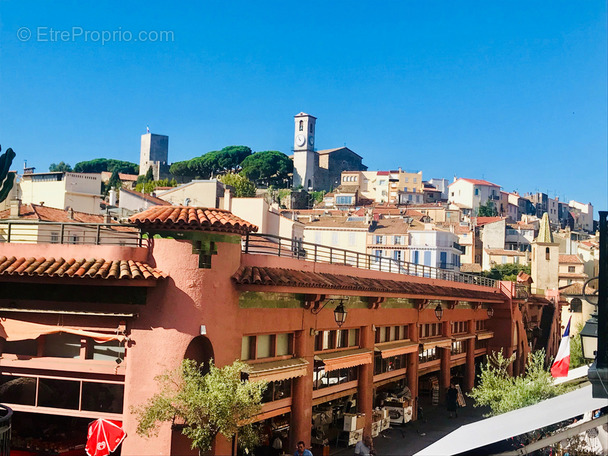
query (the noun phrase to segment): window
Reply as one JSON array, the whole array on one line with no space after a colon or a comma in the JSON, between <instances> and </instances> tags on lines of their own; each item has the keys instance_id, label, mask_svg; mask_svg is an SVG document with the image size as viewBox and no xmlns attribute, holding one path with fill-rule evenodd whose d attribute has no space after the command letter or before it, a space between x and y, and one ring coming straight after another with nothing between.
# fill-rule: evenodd
<instances>
[{"instance_id":1,"label":"window","mask_svg":"<svg viewBox=\"0 0 608 456\"><path fill-rule=\"evenodd\" d=\"M395 341L400 340L407 340L409 335L408 326L406 325L401 325L397 326L391 326L377 327L375 333L375 343L379 343Z\"/></svg>"},{"instance_id":2,"label":"window","mask_svg":"<svg viewBox=\"0 0 608 456\"><path fill-rule=\"evenodd\" d=\"M333 234L332 232L332 245L338 245L339 243L339 237L338 233L334 232Z\"/></svg>"},{"instance_id":3,"label":"window","mask_svg":"<svg viewBox=\"0 0 608 456\"><path fill-rule=\"evenodd\" d=\"M353 197L351 196L336 196L336 204L341 205L352 205L352 201Z\"/></svg>"},{"instance_id":4,"label":"window","mask_svg":"<svg viewBox=\"0 0 608 456\"><path fill-rule=\"evenodd\" d=\"M452 344L451 349L451 353L452 355L464 353L466 352L466 346L464 342L462 341L453 341Z\"/></svg>"},{"instance_id":5,"label":"window","mask_svg":"<svg viewBox=\"0 0 608 456\"><path fill-rule=\"evenodd\" d=\"M401 236L394 236L394 245L401 245Z\"/></svg>"},{"instance_id":6,"label":"window","mask_svg":"<svg viewBox=\"0 0 608 456\"><path fill-rule=\"evenodd\" d=\"M375 244L383 244L383 236L379 235L376 235L375 238Z\"/></svg>"},{"instance_id":7,"label":"window","mask_svg":"<svg viewBox=\"0 0 608 456\"><path fill-rule=\"evenodd\" d=\"M314 124L310 123L309 128L309 132L312 133L313 133L313 125Z\"/></svg>"},{"instance_id":8,"label":"window","mask_svg":"<svg viewBox=\"0 0 608 456\"><path fill-rule=\"evenodd\" d=\"M291 396L292 390L292 379L288 379L284 380L281 380L268 383L267 388L264 390L262 398L262 403L265 403L287 398Z\"/></svg>"},{"instance_id":9,"label":"window","mask_svg":"<svg viewBox=\"0 0 608 456\"><path fill-rule=\"evenodd\" d=\"M453 322L451 323L452 329L452 333L455 334L460 334L467 333L468 331L468 321L461 321L457 322Z\"/></svg>"},{"instance_id":10,"label":"window","mask_svg":"<svg viewBox=\"0 0 608 456\"><path fill-rule=\"evenodd\" d=\"M401 261L402 253L402 252L398 250L393 252L393 259L400 262Z\"/></svg>"},{"instance_id":11,"label":"window","mask_svg":"<svg viewBox=\"0 0 608 456\"><path fill-rule=\"evenodd\" d=\"M580 298L573 298L570 303L570 309L569 309L571 313L581 313L582 311L582 302Z\"/></svg>"},{"instance_id":12,"label":"window","mask_svg":"<svg viewBox=\"0 0 608 456\"><path fill-rule=\"evenodd\" d=\"M439 351L435 348L436 347L425 350L423 350L422 346L420 346L419 351L419 362L420 364L439 359Z\"/></svg>"},{"instance_id":13,"label":"window","mask_svg":"<svg viewBox=\"0 0 608 456\"><path fill-rule=\"evenodd\" d=\"M418 264L419 264L419 251L413 251L413 263Z\"/></svg>"},{"instance_id":14,"label":"window","mask_svg":"<svg viewBox=\"0 0 608 456\"><path fill-rule=\"evenodd\" d=\"M59 233L57 232L51 232L51 236L50 243L56 244L59 243Z\"/></svg>"},{"instance_id":15,"label":"window","mask_svg":"<svg viewBox=\"0 0 608 456\"><path fill-rule=\"evenodd\" d=\"M479 190L477 187L474 192L475 196L478 196L479 194Z\"/></svg>"},{"instance_id":16,"label":"window","mask_svg":"<svg viewBox=\"0 0 608 456\"><path fill-rule=\"evenodd\" d=\"M431 323L427 324L420 325L419 330L419 338L423 338L434 337L441 335L440 323Z\"/></svg>"},{"instance_id":17,"label":"window","mask_svg":"<svg viewBox=\"0 0 608 456\"><path fill-rule=\"evenodd\" d=\"M545 255L547 261L550 260L550 249L551 248L547 247L546 246Z\"/></svg>"},{"instance_id":18,"label":"window","mask_svg":"<svg viewBox=\"0 0 608 456\"><path fill-rule=\"evenodd\" d=\"M400 369L406 368L406 359L405 355L400 355L387 358L382 358L381 354L377 353L374 357L374 375L376 375Z\"/></svg>"},{"instance_id":19,"label":"window","mask_svg":"<svg viewBox=\"0 0 608 456\"><path fill-rule=\"evenodd\" d=\"M442 269L446 269L447 265L447 252L440 252L440 261L439 268Z\"/></svg>"},{"instance_id":20,"label":"window","mask_svg":"<svg viewBox=\"0 0 608 456\"><path fill-rule=\"evenodd\" d=\"M382 250L375 250L374 253L374 260L375 262L379 262L382 256Z\"/></svg>"},{"instance_id":21,"label":"window","mask_svg":"<svg viewBox=\"0 0 608 456\"><path fill-rule=\"evenodd\" d=\"M406 176L404 181L407 183L409 182L409 178L407 177Z\"/></svg>"},{"instance_id":22,"label":"window","mask_svg":"<svg viewBox=\"0 0 608 456\"><path fill-rule=\"evenodd\" d=\"M333 386L357 380L358 376L358 367L354 367L329 371L325 371L323 363L315 360L313 376L313 390L321 389L329 386Z\"/></svg>"},{"instance_id":23,"label":"window","mask_svg":"<svg viewBox=\"0 0 608 456\"><path fill-rule=\"evenodd\" d=\"M299 131L303 131L303 120L300 120L299 123Z\"/></svg>"},{"instance_id":24,"label":"window","mask_svg":"<svg viewBox=\"0 0 608 456\"><path fill-rule=\"evenodd\" d=\"M417 178L413 178L413 183L417 183Z\"/></svg>"},{"instance_id":25,"label":"window","mask_svg":"<svg viewBox=\"0 0 608 456\"><path fill-rule=\"evenodd\" d=\"M568 266L568 272L570 273L574 273L575 271L575 266Z\"/></svg>"},{"instance_id":26,"label":"window","mask_svg":"<svg viewBox=\"0 0 608 456\"><path fill-rule=\"evenodd\" d=\"M354 246L356 243L356 237L355 233L351 232L350 234L349 232L349 244L350 246Z\"/></svg>"},{"instance_id":27,"label":"window","mask_svg":"<svg viewBox=\"0 0 608 456\"><path fill-rule=\"evenodd\" d=\"M252 335L248 336L243 336L241 348L241 360L245 361L266 358L291 355L293 354L293 333L282 333L280 334Z\"/></svg>"}]
</instances>

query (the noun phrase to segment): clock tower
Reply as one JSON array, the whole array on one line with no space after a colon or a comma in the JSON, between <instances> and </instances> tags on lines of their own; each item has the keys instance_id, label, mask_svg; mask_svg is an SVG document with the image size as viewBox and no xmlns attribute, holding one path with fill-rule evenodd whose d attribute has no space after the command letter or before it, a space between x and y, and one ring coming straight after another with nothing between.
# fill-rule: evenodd
<instances>
[{"instance_id":1,"label":"clock tower","mask_svg":"<svg viewBox=\"0 0 608 456\"><path fill-rule=\"evenodd\" d=\"M293 185L294 188L301 185L304 189L315 188L315 175L319 165L318 155L314 149L316 129L316 117L301 112L294 117L295 124L294 133L294 162Z\"/></svg>"}]
</instances>

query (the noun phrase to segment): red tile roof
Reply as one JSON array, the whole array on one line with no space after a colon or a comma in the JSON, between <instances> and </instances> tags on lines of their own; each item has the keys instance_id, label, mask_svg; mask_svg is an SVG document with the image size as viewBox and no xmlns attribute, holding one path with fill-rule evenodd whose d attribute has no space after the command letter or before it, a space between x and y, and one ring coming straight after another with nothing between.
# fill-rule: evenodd
<instances>
[{"instance_id":1,"label":"red tile roof","mask_svg":"<svg viewBox=\"0 0 608 456\"><path fill-rule=\"evenodd\" d=\"M124 192L138 198L158 206L167 206L172 204L169 202L149 194L147 194L124 188L119 191ZM168 188L173 188L172 186Z\"/></svg>"},{"instance_id":2,"label":"red tile roof","mask_svg":"<svg viewBox=\"0 0 608 456\"><path fill-rule=\"evenodd\" d=\"M486 224L495 222L503 220L503 217L497 216L495 217L477 217L476 220L476 226L482 226Z\"/></svg>"},{"instance_id":3,"label":"red tile roof","mask_svg":"<svg viewBox=\"0 0 608 456\"><path fill-rule=\"evenodd\" d=\"M482 185L486 186L499 187L500 189L500 186L484 180L477 179L461 178L460 178L456 181L460 180L465 181L471 183L475 185ZM449 185L451 186L453 183Z\"/></svg>"},{"instance_id":4,"label":"red tile roof","mask_svg":"<svg viewBox=\"0 0 608 456\"><path fill-rule=\"evenodd\" d=\"M503 301L503 296L498 290L492 291L475 290L399 280L379 279L335 274L277 268L248 266L243 266L231 277L237 284L246 285L260 285L281 286L301 288L324 288L336 290L348 290L365 291L381 293L397 293L414 296L429 296L459 298L465 300L480 300Z\"/></svg>"},{"instance_id":5,"label":"red tile roof","mask_svg":"<svg viewBox=\"0 0 608 456\"><path fill-rule=\"evenodd\" d=\"M165 278L166 274L144 263L128 260L82 259L47 258L43 257L35 258L13 257L0 256L0 276L26 276L53 277L73 277L103 279L149 279L153 280Z\"/></svg>"},{"instance_id":6,"label":"red tile roof","mask_svg":"<svg viewBox=\"0 0 608 456\"><path fill-rule=\"evenodd\" d=\"M70 211L56 208L32 204L21 204L19 212L19 219L67 223L105 223L103 215L92 214L76 211L72 211L72 217L70 217ZM10 216L10 209L0 211L0 219L8 219Z\"/></svg>"},{"instance_id":7,"label":"red tile roof","mask_svg":"<svg viewBox=\"0 0 608 456\"><path fill-rule=\"evenodd\" d=\"M577 255L567 254L560 254L559 257L559 263L562 264L583 264L583 262Z\"/></svg>"},{"instance_id":8,"label":"red tile roof","mask_svg":"<svg viewBox=\"0 0 608 456\"><path fill-rule=\"evenodd\" d=\"M254 232L258 230L256 226L234 215L230 212L222 209L181 206L157 206L149 209L133 216L129 220L143 228L166 229L181 229L228 232L230 233L243 234L250 232Z\"/></svg>"}]
</instances>

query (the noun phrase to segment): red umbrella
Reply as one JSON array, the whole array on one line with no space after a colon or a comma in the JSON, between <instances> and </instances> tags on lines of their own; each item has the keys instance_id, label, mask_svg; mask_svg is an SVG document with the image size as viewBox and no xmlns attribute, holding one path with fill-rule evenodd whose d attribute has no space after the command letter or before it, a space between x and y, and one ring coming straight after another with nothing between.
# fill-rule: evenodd
<instances>
[{"instance_id":1,"label":"red umbrella","mask_svg":"<svg viewBox=\"0 0 608 456\"><path fill-rule=\"evenodd\" d=\"M102 419L98 419L90 424L88 428L88 434L87 443L85 448L86 452L89 456L107 456L116 450L127 435L120 426L122 422Z\"/></svg>"}]
</instances>

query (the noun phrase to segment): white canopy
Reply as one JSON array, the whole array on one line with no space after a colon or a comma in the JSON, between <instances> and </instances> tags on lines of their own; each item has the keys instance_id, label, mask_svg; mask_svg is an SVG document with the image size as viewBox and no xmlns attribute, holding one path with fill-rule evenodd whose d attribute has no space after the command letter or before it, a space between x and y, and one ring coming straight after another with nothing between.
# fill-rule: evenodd
<instances>
[{"instance_id":1,"label":"white canopy","mask_svg":"<svg viewBox=\"0 0 608 456\"><path fill-rule=\"evenodd\" d=\"M564 421L585 413L608 406L608 399L593 398L591 384L563 395L543 401L534 405L509 412L470 424L461 427L419 452L414 456L433 456L456 455L495 443Z\"/></svg>"}]
</instances>

